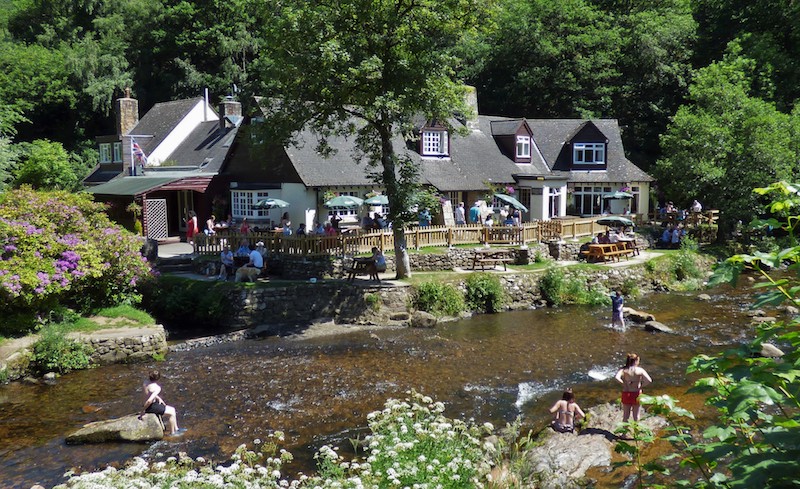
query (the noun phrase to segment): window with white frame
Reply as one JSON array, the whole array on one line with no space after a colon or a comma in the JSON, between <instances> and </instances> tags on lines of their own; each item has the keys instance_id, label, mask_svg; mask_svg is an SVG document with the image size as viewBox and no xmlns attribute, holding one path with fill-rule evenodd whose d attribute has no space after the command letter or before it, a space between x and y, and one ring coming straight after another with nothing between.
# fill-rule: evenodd
<instances>
[{"instance_id":1,"label":"window with white frame","mask_svg":"<svg viewBox=\"0 0 800 489\"><path fill-rule=\"evenodd\" d=\"M516 141L516 158L530 158L531 154L530 136L517 136Z\"/></svg>"},{"instance_id":2,"label":"window with white frame","mask_svg":"<svg viewBox=\"0 0 800 489\"><path fill-rule=\"evenodd\" d=\"M527 215L530 211L531 203L531 188L518 188L516 192L515 198L526 207L530 210L527 212L522 212L523 217Z\"/></svg>"},{"instance_id":3,"label":"window with white frame","mask_svg":"<svg viewBox=\"0 0 800 489\"><path fill-rule=\"evenodd\" d=\"M111 143L99 143L99 163L110 163L112 160L111 147Z\"/></svg>"},{"instance_id":4,"label":"window with white frame","mask_svg":"<svg viewBox=\"0 0 800 489\"><path fill-rule=\"evenodd\" d=\"M444 156L448 155L448 133L445 131L437 131L425 130L422 135L422 156Z\"/></svg>"},{"instance_id":5,"label":"window with white frame","mask_svg":"<svg viewBox=\"0 0 800 489\"><path fill-rule=\"evenodd\" d=\"M113 143L113 162L122 162L122 143L120 142L117 142Z\"/></svg>"},{"instance_id":6,"label":"window with white frame","mask_svg":"<svg viewBox=\"0 0 800 489\"><path fill-rule=\"evenodd\" d=\"M584 216L598 215L607 211L605 207L607 200L602 197L612 192L612 187L588 186L575 186L573 190L573 203L578 213Z\"/></svg>"},{"instance_id":7,"label":"window with white frame","mask_svg":"<svg viewBox=\"0 0 800 489\"><path fill-rule=\"evenodd\" d=\"M596 165L605 164L605 143L573 143L573 164L579 164Z\"/></svg>"},{"instance_id":8,"label":"window with white frame","mask_svg":"<svg viewBox=\"0 0 800 489\"><path fill-rule=\"evenodd\" d=\"M254 208L255 203L270 196L268 190L231 190L232 218L239 220L243 218L258 219L264 220L269 218L271 212L267 209L258 209Z\"/></svg>"},{"instance_id":9,"label":"window with white frame","mask_svg":"<svg viewBox=\"0 0 800 489\"><path fill-rule=\"evenodd\" d=\"M548 193L548 217L550 218L559 217L560 213L561 191L561 187L550 187Z\"/></svg>"}]
</instances>

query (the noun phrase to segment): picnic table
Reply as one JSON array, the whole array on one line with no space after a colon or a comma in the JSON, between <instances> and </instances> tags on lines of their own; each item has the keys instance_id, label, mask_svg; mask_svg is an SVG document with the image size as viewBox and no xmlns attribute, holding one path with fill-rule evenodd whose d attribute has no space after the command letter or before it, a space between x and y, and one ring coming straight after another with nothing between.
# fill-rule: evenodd
<instances>
[{"instance_id":1,"label":"picnic table","mask_svg":"<svg viewBox=\"0 0 800 489\"><path fill-rule=\"evenodd\" d=\"M633 249L629 249L626 244L620 243L609 243L607 244L590 244L585 254L587 261L603 262L617 260L615 261L620 261L620 257L625 256L627 260L631 254L635 253Z\"/></svg>"},{"instance_id":2,"label":"picnic table","mask_svg":"<svg viewBox=\"0 0 800 489\"><path fill-rule=\"evenodd\" d=\"M618 243L623 248L621 249L626 249L631 251L633 255L639 255L639 248L637 245L635 237L618 237Z\"/></svg>"},{"instance_id":3,"label":"picnic table","mask_svg":"<svg viewBox=\"0 0 800 489\"><path fill-rule=\"evenodd\" d=\"M484 249L478 249L474 250L472 266L472 270L475 270L479 264L482 271L485 271L485 266L490 264L492 269L498 264L502 264L504 270L508 270L506 264L514 260L508 256L509 249L502 249L486 248Z\"/></svg>"},{"instance_id":4,"label":"picnic table","mask_svg":"<svg viewBox=\"0 0 800 489\"><path fill-rule=\"evenodd\" d=\"M374 259L370 256L371 257L357 257L353 258L353 262L348 272L348 276L347 280L351 282L353 281L356 275L370 275L372 271L374 263Z\"/></svg>"}]
</instances>

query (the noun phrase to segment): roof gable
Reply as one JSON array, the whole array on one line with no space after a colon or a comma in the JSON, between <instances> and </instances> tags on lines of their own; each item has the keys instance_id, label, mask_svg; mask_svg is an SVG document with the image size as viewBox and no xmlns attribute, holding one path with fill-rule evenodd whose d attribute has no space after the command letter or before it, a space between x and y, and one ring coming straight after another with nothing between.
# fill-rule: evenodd
<instances>
[{"instance_id":1,"label":"roof gable","mask_svg":"<svg viewBox=\"0 0 800 489\"><path fill-rule=\"evenodd\" d=\"M140 120L130 133L138 142L146 154L150 155L178 125L199 103L204 103L204 99L199 96L194 98L158 103L153 106ZM216 113L209 107L213 113L213 119L217 119Z\"/></svg>"}]
</instances>

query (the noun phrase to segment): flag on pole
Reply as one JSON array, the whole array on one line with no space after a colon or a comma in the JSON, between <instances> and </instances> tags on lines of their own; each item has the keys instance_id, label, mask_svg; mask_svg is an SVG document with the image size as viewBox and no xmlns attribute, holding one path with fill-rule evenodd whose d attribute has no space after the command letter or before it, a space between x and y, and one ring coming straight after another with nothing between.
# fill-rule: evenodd
<instances>
[{"instance_id":1,"label":"flag on pole","mask_svg":"<svg viewBox=\"0 0 800 489\"><path fill-rule=\"evenodd\" d=\"M147 164L147 157L146 155L138 143L136 142L134 138L131 138L132 156L133 158L139 165L144 166Z\"/></svg>"}]
</instances>

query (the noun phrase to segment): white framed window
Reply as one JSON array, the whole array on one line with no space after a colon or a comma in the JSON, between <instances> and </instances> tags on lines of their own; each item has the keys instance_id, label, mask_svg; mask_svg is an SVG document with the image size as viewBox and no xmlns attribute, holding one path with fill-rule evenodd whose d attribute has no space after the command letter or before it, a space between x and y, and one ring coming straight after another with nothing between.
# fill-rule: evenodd
<instances>
[{"instance_id":1,"label":"white framed window","mask_svg":"<svg viewBox=\"0 0 800 489\"><path fill-rule=\"evenodd\" d=\"M112 161L111 156L112 158L111 151L111 143L99 143L99 163L109 163Z\"/></svg>"},{"instance_id":2,"label":"white framed window","mask_svg":"<svg viewBox=\"0 0 800 489\"><path fill-rule=\"evenodd\" d=\"M516 141L516 158L531 158L531 151L530 136L517 136Z\"/></svg>"},{"instance_id":3,"label":"white framed window","mask_svg":"<svg viewBox=\"0 0 800 489\"><path fill-rule=\"evenodd\" d=\"M550 187L548 191L548 218L560 217L561 187Z\"/></svg>"},{"instance_id":4,"label":"white framed window","mask_svg":"<svg viewBox=\"0 0 800 489\"><path fill-rule=\"evenodd\" d=\"M578 213L583 216L599 215L608 211L605 207L607 201L603 197L612 192L612 187L588 186L577 186L573 187L573 203Z\"/></svg>"},{"instance_id":5,"label":"white framed window","mask_svg":"<svg viewBox=\"0 0 800 489\"><path fill-rule=\"evenodd\" d=\"M120 142L117 142L113 143L113 162L122 162L122 143Z\"/></svg>"},{"instance_id":6,"label":"white framed window","mask_svg":"<svg viewBox=\"0 0 800 489\"><path fill-rule=\"evenodd\" d=\"M270 210L266 209L256 209L252 206L258 201L269 197L269 191L265 190L232 190L231 195L232 217L237 220L244 218L255 219L269 219L270 215Z\"/></svg>"},{"instance_id":7,"label":"white framed window","mask_svg":"<svg viewBox=\"0 0 800 489\"><path fill-rule=\"evenodd\" d=\"M422 156L444 156L448 155L448 133L445 131L432 131L428 130L423 132L422 137Z\"/></svg>"},{"instance_id":8,"label":"white framed window","mask_svg":"<svg viewBox=\"0 0 800 489\"><path fill-rule=\"evenodd\" d=\"M573 143L573 164L583 164L596 165L605 164L605 143Z\"/></svg>"}]
</instances>

